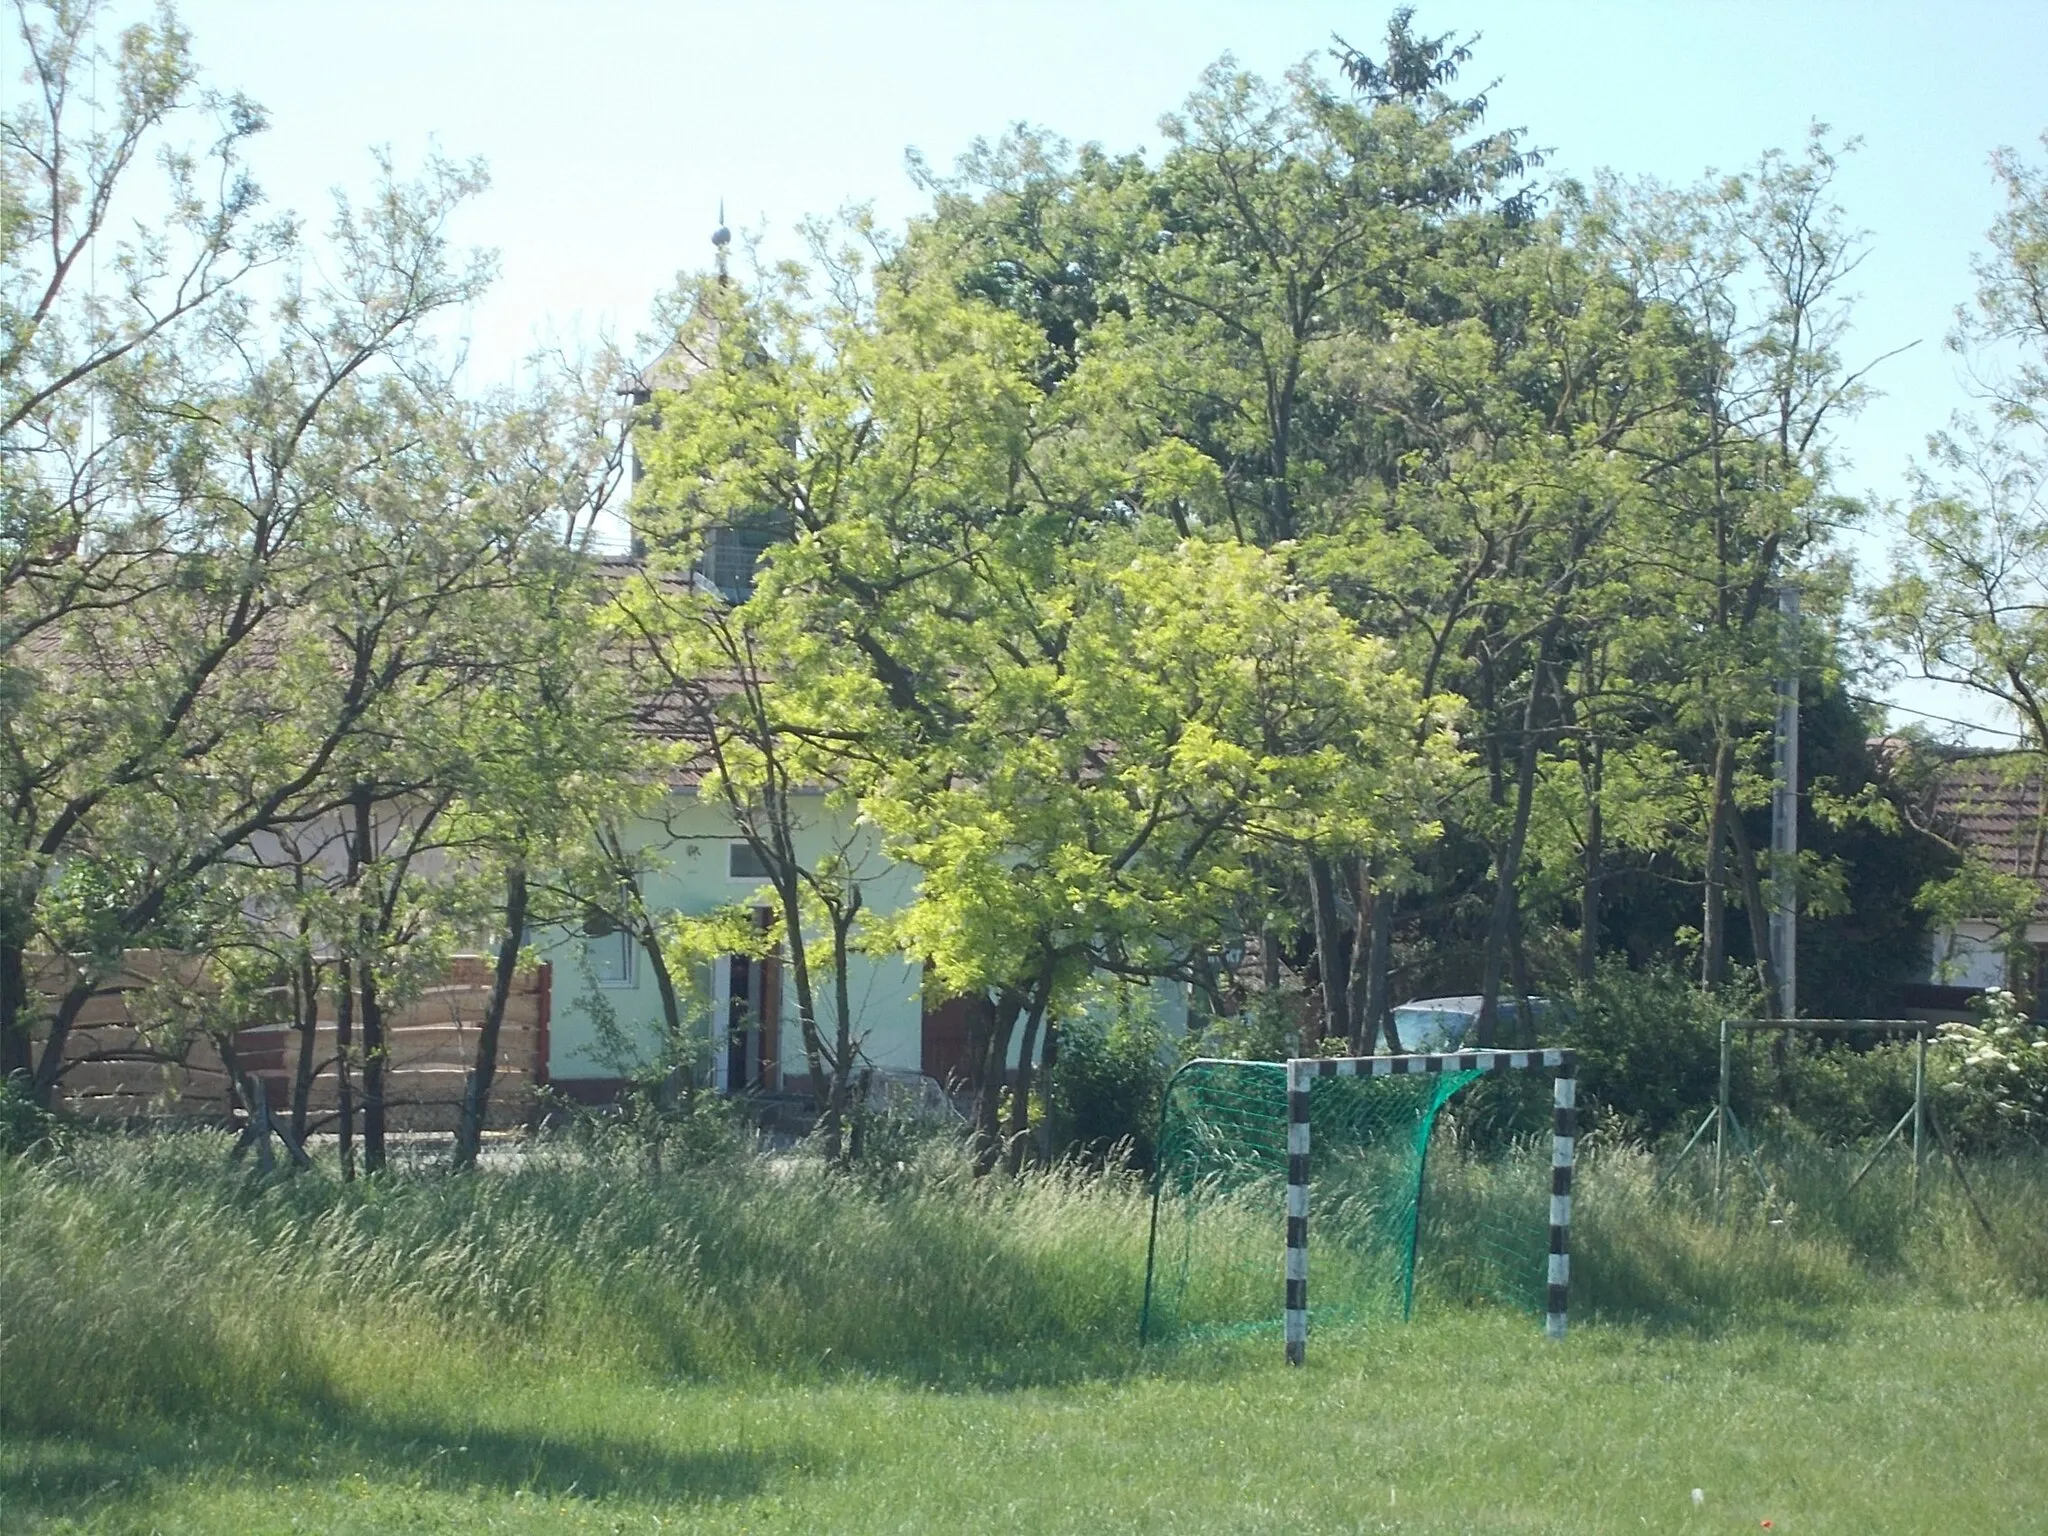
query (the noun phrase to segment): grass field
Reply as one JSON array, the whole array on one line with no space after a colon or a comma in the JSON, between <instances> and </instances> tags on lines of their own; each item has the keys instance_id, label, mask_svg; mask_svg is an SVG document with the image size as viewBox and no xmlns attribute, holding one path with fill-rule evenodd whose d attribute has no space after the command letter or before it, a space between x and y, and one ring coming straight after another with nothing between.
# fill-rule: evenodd
<instances>
[{"instance_id":1,"label":"grass field","mask_svg":"<svg viewBox=\"0 0 2048 1536\"><path fill-rule=\"evenodd\" d=\"M633 1164L558 1160L475 1179L422 1177L347 1189L320 1177L258 1186L220 1172L217 1142L85 1149L70 1160L0 1172L0 1528L37 1531L1530 1531L2019 1532L2048 1529L2048 1463L2036 1441L2048 1397L2048 1183L2037 1164L1975 1170L2001 1235L1987 1240L1945 1183L1904 1223L1896 1177L1842 1200L1838 1165L1817 1154L1772 1218L1713 1223L1690 1194L1653 1191L1646 1159L1620 1152L1590 1161L1581 1185L1577 1320L1571 1340L1551 1346L1524 1314L1426 1299L1412 1325L1317 1330L1306 1370L1285 1371L1269 1333L1141 1353L1131 1339L1145 1202L1135 1186L1067 1176L984 1186L935 1166L878 1186L739 1159L654 1177Z\"/></svg>"}]
</instances>

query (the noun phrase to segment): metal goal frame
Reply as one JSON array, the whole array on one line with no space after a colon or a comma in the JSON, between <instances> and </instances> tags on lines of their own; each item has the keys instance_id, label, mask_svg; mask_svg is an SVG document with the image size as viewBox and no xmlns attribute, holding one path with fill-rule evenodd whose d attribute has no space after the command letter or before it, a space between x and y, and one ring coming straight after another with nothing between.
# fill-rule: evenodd
<instances>
[{"instance_id":1,"label":"metal goal frame","mask_svg":"<svg viewBox=\"0 0 2048 1536\"><path fill-rule=\"evenodd\" d=\"M1310 1097L1316 1079L1349 1076L1400 1076L1471 1072L1551 1070L1553 1074L1552 1168L1546 1282L1545 1332L1550 1339L1563 1339L1567 1326L1572 1179L1575 1162L1576 1058L1573 1051L1558 1049L1290 1059L1286 1064L1288 1114L1285 1279L1285 1359L1292 1366L1304 1364L1308 1326L1309 1244L1309 1199L1312 1153L1310 1126Z\"/></svg>"},{"instance_id":2,"label":"metal goal frame","mask_svg":"<svg viewBox=\"0 0 2048 1536\"><path fill-rule=\"evenodd\" d=\"M1734 1041L1770 1034L1788 1037L1799 1035L1910 1037L1914 1043L1913 1094L1911 1106L1888 1130L1851 1179L1847 1189L1854 1191L1894 1143L1909 1149L1911 1160L1911 1208L1918 1208L1930 1137L1946 1158L1981 1229L1995 1240L1996 1230L1969 1181L1962 1162L1937 1115L1935 1103L1928 1090L1927 1057L1929 1041L1939 1034L1944 1022L1938 1019L1800 1018L1723 1018L1719 1028L1716 1102L1658 1178L1659 1189L1675 1175L1712 1130L1712 1192L1717 1218L1725 1217L1730 1190L1729 1169L1731 1151L1748 1163L1762 1186L1771 1183L1759 1161L1757 1148L1736 1114L1732 1102Z\"/></svg>"}]
</instances>

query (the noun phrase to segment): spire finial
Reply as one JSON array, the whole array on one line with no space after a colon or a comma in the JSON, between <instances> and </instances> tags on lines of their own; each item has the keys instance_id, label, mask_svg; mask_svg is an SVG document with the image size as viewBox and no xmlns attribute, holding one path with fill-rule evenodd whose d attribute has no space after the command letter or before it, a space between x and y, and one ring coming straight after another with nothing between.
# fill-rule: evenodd
<instances>
[{"instance_id":1,"label":"spire finial","mask_svg":"<svg viewBox=\"0 0 2048 1536\"><path fill-rule=\"evenodd\" d=\"M718 212L718 225L711 238L715 253L715 266L717 279L722 285L728 281L727 254L732 235L726 225L724 203L721 197Z\"/></svg>"}]
</instances>

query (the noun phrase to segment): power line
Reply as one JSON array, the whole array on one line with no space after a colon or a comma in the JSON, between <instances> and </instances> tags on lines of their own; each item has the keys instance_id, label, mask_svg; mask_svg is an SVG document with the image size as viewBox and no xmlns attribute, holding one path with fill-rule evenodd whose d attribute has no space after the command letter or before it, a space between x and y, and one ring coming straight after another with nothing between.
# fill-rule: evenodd
<instances>
[{"instance_id":1,"label":"power line","mask_svg":"<svg viewBox=\"0 0 2048 1536\"><path fill-rule=\"evenodd\" d=\"M1871 696L1851 693L1849 697L1856 702L1890 711L1901 712L1926 720L1951 725L2024 743L2029 739L2024 733L1988 726L1976 721L1943 715Z\"/></svg>"}]
</instances>

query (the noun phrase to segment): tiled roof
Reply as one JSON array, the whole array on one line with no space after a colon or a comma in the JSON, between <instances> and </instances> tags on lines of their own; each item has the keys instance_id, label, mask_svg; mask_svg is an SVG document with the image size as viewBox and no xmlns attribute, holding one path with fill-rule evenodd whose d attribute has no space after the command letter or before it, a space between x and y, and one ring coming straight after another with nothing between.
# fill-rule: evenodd
<instances>
[{"instance_id":1,"label":"tiled roof","mask_svg":"<svg viewBox=\"0 0 2048 1536\"><path fill-rule=\"evenodd\" d=\"M634 375L633 388L647 394L686 389L695 378L709 371L714 364L722 329L715 317L699 308L682 324L675 338L648 364Z\"/></svg>"},{"instance_id":2,"label":"tiled roof","mask_svg":"<svg viewBox=\"0 0 2048 1536\"><path fill-rule=\"evenodd\" d=\"M1928 798L1929 820L1934 830L1981 857L1996 871L2033 880L2040 892L2036 902L2036 916L2048 917L2048 809L2041 760L2032 754L1999 753L1961 756L1939 764L1932 772Z\"/></svg>"},{"instance_id":3,"label":"tiled roof","mask_svg":"<svg viewBox=\"0 0 2048 1536\"><path fill-rule=\"evenodd\" d=\"M706 712L717 700L739 689L737 673L705 673L683 683L661 682L661 671L640 641L620 632L606 649L615 663L628 667L639 685L633 698L631 728L640 735L671 744L705 743L707 736ZM637 577L654 582L658 591L681 594L690 590L696 578L670 569L651 569L643 557L607 555L594 562L599 579L616 594ZM695 787L701 783L709 763L701 757L673 762L669 770L670 782L678 787Z\"/></svg>"},{"instance_id":4,"label":"tiled roof","mask_svg":"<svg viewBox=\"0 0 2048 1536\"><path fill-rule=\"evenodd\" d=\"M677 746L704 745L709 739L709 718L720 701L741 689L737 672L711 670L682 681L665 679L643 641L623 630L614 630L601 652L608 661L626 670L635 687L628 706L628 727L641 737ZM117 650L108 655L104 647L81 647L82 640L98 640L99 633L53 623L16 640L13 657L52 676L93 672L120 673L146 665L168 646L163 635L132 625L120 632ZM650 582L656 594L675 597L709 591L700 575L650 563L642 556L600 553L590 558L590 569L606 593L616 596L638 579ZM235 667L261 674L269 669L287 633L303 630L303 616L282 612L251 635L235 656ZM668 766L669 781L677 787L697 787L710 765L703 753L688 758L679 753Z\"/></svg>"}]
</instances>

